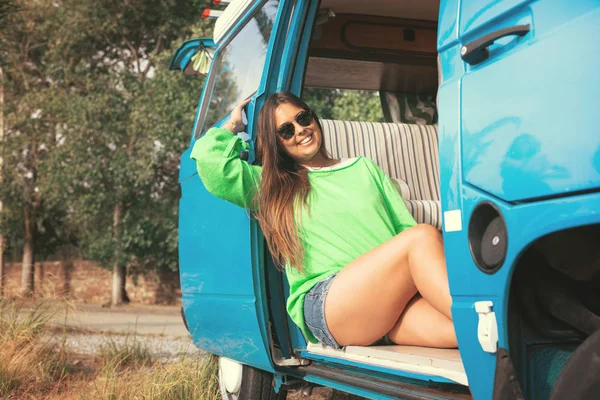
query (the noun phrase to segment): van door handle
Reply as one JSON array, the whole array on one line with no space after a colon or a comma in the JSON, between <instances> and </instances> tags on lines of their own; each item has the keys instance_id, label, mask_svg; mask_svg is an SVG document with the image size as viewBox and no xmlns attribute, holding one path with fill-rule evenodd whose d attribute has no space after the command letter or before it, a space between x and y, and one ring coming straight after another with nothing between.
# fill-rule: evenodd
<instances>
[{"instance_id":1,"label":"van door handle","mask_svg":"<svg viewBox=\"0 0 600 400\"><path fill-rule=\"evenodd\" d=\"M461 48L461 58L467 63L471 65L475 65L487 59L489 55L488 47L497 40L505 36L516 35L521 37L527 34L530 30L530 24L519 25L498 30L468 43Z\"/></svg>"}]
</instances>

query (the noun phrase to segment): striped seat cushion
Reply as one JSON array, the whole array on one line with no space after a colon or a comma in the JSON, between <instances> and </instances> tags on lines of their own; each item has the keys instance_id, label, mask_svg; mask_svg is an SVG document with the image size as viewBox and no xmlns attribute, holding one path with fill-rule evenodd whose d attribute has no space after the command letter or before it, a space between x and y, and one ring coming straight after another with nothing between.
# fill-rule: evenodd
<instances>
[{"instance_id":1,"label":"striped seat cushion","mask_svg":"<svg viewBox=\"0 0 600 400\"><path fill-rule=\"evenodd\" d=\"M432 200L405 200L408 209L415 219L417 223L425 223L433 226L440 230L442 229L441 202Z\"/></svg>"},{"instance_id":2,"label":"striped seat cushion","mask_svg":"<svg viewBox=\"0 0 600 400\"><path fill-rule=\"evenodd\" d=\"M437 126L394 123L385 123L321 120L324 132L325 146L334 158L365 156L377 163L389 177L399 179L407 183L410 190L411 199L439 200L439 167Z\"/></svg>"},{"instance_id":3,"label":"striped seat cushion","mask_svg":"<svg viewBox=\"0 0 600 400\"><path fill-rule=\"evenodd\" d=\"M392 179L402 195L410 210L418 223L428 223L441 229L441 212L439 188L438 125L420 125L396 123L384 123L326 120L321 120L326 148L334 158L354 157L362 155L371 159Z\"/></svg>"}]
</instances>

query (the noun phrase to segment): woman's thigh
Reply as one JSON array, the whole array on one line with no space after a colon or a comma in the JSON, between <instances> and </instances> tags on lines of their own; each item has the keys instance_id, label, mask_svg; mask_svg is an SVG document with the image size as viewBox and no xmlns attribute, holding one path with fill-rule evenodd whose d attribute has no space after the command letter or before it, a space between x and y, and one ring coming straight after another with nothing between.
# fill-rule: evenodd
<instances>
[{"instance_id":1,"label":"woman's thigh","mask_svg":"<svg viewBox=\"0 0 600 400\"><path fill-rule=\"evenodd\" d=\"M408 263L408 250L411 239L410 228L354 260L342 269L334 279L327 294L325 305L325 315L328 329L340 345L368 345L379 339L392 329L407 304L417 291L410 274Z\"/></svg>"},{"instance_id":2,"label":"woman's thigh","mask_svg":"<svg viewBox=\"0 0 600 400\"><path fill-rule=\"evenodd\" d=\"M457 347L457 339L452 321L434 308L424 299L420 295L416 295L408 304L396 324L388 334L389 339L396 344L405 345L444 348L452 348Z\"/></svg>"}]
</instances>

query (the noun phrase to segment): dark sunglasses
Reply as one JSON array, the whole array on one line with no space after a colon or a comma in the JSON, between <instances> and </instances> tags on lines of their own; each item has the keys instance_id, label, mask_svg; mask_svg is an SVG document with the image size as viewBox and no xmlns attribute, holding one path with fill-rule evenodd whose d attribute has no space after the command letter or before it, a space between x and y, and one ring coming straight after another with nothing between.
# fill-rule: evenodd
<instances>
[{"instance_id":1,"label":"dark sunglasses","mask_svg":"<svg viewBox=\"0 0 600 400\"><path fill-rule=\"evenodd\" d=\"M295 132L295 128L293 122L286 122L281 125L276 131L277 134L281 136L284 140L288 140L294 136ZM302 110L294 117L294 121L295 121L300 125L304 127L308 126L312 123L314 118L311 110Z\"/></svg>"}]
</instances>

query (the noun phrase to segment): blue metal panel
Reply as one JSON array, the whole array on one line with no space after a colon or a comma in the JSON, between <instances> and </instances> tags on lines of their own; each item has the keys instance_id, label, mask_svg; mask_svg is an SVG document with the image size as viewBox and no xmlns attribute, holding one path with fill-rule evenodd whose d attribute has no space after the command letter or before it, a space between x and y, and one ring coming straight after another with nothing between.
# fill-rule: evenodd
<instances>
[{"instance_id":1,"label":"blue metal panel","mask_svg":"<svg viewBox=\"0 0 600 400\"><path fill-rule=\"evenodd\" d=\"M595 95L600 89L600 75L597 71L600 51L600 44L592 34L600 24L600 4L575 7L568 3L539 2L523 13L490 25L493 30L522 23L532 23L534 28L527 36L490 50L490 58L474 68L469 67L462 81L462 121L463 171L466 181L500 198L511 201L566 194L600 187L600 137L595 119L590 117L596 113Z\"/></svg>"},{"instance_id":2,"label":"blue metal panel","mask_svg":"<svg viewBox=\"0 0 600 400\"><path fill-rule=\"evenodd\" d=\"M496 19L501 20L505 20L510 17L511 13L517 12L532 0L488 0L466 1L461 1L460 12L459 35L462 38L469 34L474 32L481 28L485 29L485 25Z\"/></svg>"},{"instance_id":3,"label":"blue metal panel","mask_svg":"<svg viewBox=\"0 0 600 400\"><path fill-rule=\"evenodd\" d=\"M180 183L188 179L194 175L197 175L197 172L195 164L190 158L190 153L191 155L192 148L190 147L183 153L180 159L180 164L179 177L178 182Z\"/></svg>"},{"instance_id":4,"label":"blue metal panel","mask_svg":"<svg viewBox=\"0 0 600 400\"><path fill-rule=\"evenodd\" d=\"M439 126L438 133L438 137L440 160L440 187L442 207L443 211L454 210L458 210L462 208L461 195L461 158L460 135L460 80L456 78L443 82L438 92ZM447 69L446 57L442 57L442 68ZM451 57L456 55L454 50L446 51L452 53Z\"/></svg>"},{"instance_id":5,"label":"blue metal panel","mask_svg":"<svg viewBox=\"0 0 600 400\"><path fill-rule=\"evenodd\" d=\"M441 0L440 5L438 21L438 25L437 48L440 53L448 47L455 44L458 39L459 8L460 4L460 0Z\"/></svg>"},{"instance_id":6,"label":"blue metal panel","mask_svg":"<svg viewBox=\"0 0 600 400\"><path fill-rule=\"evenodd\" d=\"M234 295L253 295L251 268L239 268L240 265L248 266L251 260L250 235L247 216L244 209L221 200L206 191L203 185L198 184L199 179L197 176L182 183L182 198L180 204L182 212L180 212L179 228L182 233L180 245L180 261L182 265L181 278L182 292L187 293L209 294L211 295L227 293ZM187 266L193 264L193 269ZM231 275L234 271L238 275Z\"/></svg>"},{"instance_id":7,"label":"blue metal panel","mask_svg":"<svg viewBox=\"0 0 600 400\"><path fill-rule=\"evenodd\" d=\"M232 358L265 370L273 371L267 350L267 342L263 334L263 327L259 324L253 270L256 266L252 257L251 245L252 241L248 217L243 209L219 199L208 193L196 175L181 183L182 191L179 222L180 240L179 251L182 292L186 317L196 345L204 350Z\"/></svg>"},{"instance_id":8,"label":"blue metal panel","mask_svg":"<svg viewBox=\"0 0 600 400\"><path fill-rule=\"evenodd\" d=\"M295 63L295 70L292 77L289 90L299 96L302 88L302 80L304 76L305 68L308 56L308 48L312 32L312 28L318 11L319 3L318 1L304 1L302 5L309 7L306 17L305 25L302 25L302 21L299 22L299 25L296 29L297 35L302 34L303 36L299 44L299 48L296 52L297 56ZM302 31L304 26L311 27Z\"/></svg>"},{"instance_id":9,"label":"blue metal panel","mask_svg":"<svg viewBox=\"0 0 600 400\"><path fill-rule=\"evenodd\" d=\"M441 191L443 212L457 210L461 212L462 230L443 233L453 305L452 310L462 359L469 379L471 392L476 399L491 399L496 356L482 351L477 339L478 316L472 304L480 300L493 300L499 328L499 347L508 347L507 322L508 295L514 266L525 249L541 236L573 227L600 222L600 193L582 195L527 204L514 205L500 199L515 200L596 188L600 187L600 137L592 124L594 112L592 95L600 86L592 67L598 48L590 34L599 25L598 11L588 11L598 5L597 1L579 2L575 4L546 0L507 10L519 2L461 2L461 11L468 14L456 16L462 26L460 44L440 28L439 46L443 81L438 94ZM468 221L475 206L483 200L495 203L505 217L508 230L508 253L503 267L493 275L484 274L475 265L470 255L467 237ZM490 48L490 58L474 68L463 63L458 52L459 45L495 30L521 23L530 23L534 30L521 42L509 37ZM454 5L441 2L440 27L450 27L452 18L443 14ZM563 170L569 173L569 177L560 177Z\"/></svg>"},{"instance_id":10,"label":"blue metal panel","mask_svg":"<svg viewBox=\"0 0 600 400\"><path fill-rule=\"evenodd\" d=\"M450 79L455 78L461 78L465 71L464 65L460 57L460 47L457 45L451 47L439 54L439 59L441 71L441 80L440 84L443 85ZM445 110L441 107L438 107L438 112L442 112ZM456 107L450 107L450 110L454 110Z\"/></svg>"},{"instance_id":11,"label":"blue metal panel","mask_svg":"<svg viewBox=\"0 0 600 400\"><path fill-rule=\"evenodd\" d=\"M268 349L267 318L262 245L263 239L255 221L251 220L245 210L215 197L206 190L197 175L194 162L188 158L191 148L182 154L180 176L182 195L180 202L179 240L180 269L184 310L195 344L201 349L233 359L267 371L274 371ZM287 14L283 11L291 8L289 0L281 0L274 32L281 24L285 25ZM251 102L247 108L249 132L252 135L257 109ZM285 36L278 38L272 33L265 65L272 63L274 42L285 40ZM264 92L269 68L265 68L256 97ZM204 89L201 105L209 100L212 90L210 83ZM228 35L224 43L244 25L245 17ZM262 2L258 2L249 11L250 16ZM198 112L193 131L202 115Z\"/></svg>"},{"instance_id":12,"label":"blue metal panel","mask_svg":"<svg viewBox=\"0 0 600 400\"><path fill-rule=\"evenodd\" d=\"M274 26L274 34L277 40L268 60L267 65L269 65L268 74L265 74L260 86L264 89L263 93L272 94L276 89L277 83L287 67L287 63L285 60L285 49L293 40L293 34L289 33L293 31L293 22L286 18L285 20L278 18L276 26ZM290 20L293 21L298 10L298 5L288 0L284 5L280 7L283 14L287 16L294 12ZM258 99L257 108L259 110L266 99L266 95L262 98Z\"/></svg>"},{"instance_id":13,"label":"blue metal panel","mask_svg":"<svg viewBox=\"0 0 600 400\"><path fill-rule=\"evenodd\" d=\"M569 197L531 204L525 204L516 206L505 203L469 185L463 185L462 190L463 208L463 227L461 231L444 233L445 247L451 290L453 298L452 311L462 358L468 377L472 393L476 399L487 399L491 397L495 367L495 355L483 352L477 340L477 330L478 316L473 307L474 302L482 300L493 300L499 331L499 347L508 348L507 319L508 297L513 270L519 257L528 246L538 238L553 232L587 224L600 223L600 193ZM508 250L504 266L496 273L492 275L481 272L475 265L469 253L466 224L473 210L482 201L490 201L496 204L504 216L508 231Z\"/></svg>"},{"instance_id":14,"label":"blue metal panel","mask_svg":"<svg viewBox=\"0 0 600 400\"><path fill-rule=\"evenodd\" d=\"M288 90L288 82L290 78L290 73L297 55L302 54L297 51L298 47L298 42L301 38L298 31L299 26L305 26L306 10L306 1L300 1L296 6L290 24L290 34L286 42L280 62L280 72L277 79L276 92L284 90ZM306 20L306 26L308 27L312 26Z\"/></svg>"},{"instance_id":15,"label":"blue metal panel","mask_svg":"<svg viewBox=\"0 0 600 400\"><path fill-rule=\"evenodd\" d=\"M261 369L273 372L270 359L260 332L261 328L256 317L256 300L254 294L246 296L218 295L189 293L182 296L183 303L189 328L196 346L201 349L210 353L227 357Z\"/></svg>"}]
</instances>

